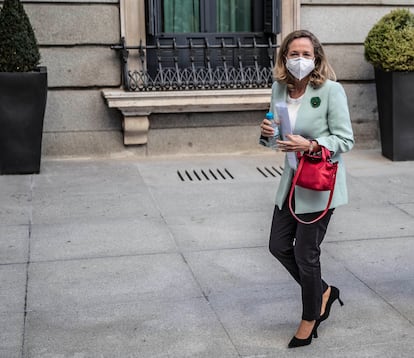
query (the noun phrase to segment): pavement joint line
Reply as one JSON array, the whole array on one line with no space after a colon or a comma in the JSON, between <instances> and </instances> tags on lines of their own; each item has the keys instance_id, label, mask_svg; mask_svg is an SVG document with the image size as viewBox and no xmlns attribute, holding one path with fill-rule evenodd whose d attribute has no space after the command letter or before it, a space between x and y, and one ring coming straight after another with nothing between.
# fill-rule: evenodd
<instances>
[{"instance_id":1,"label":"pavement joint line","mask_svg":"<svg viewBox=\"0 0 414 358\"><path fill-rule=\"evenodd\" d=\"M49 263L78 261L97 260L116 258L149 256L164 255L169 255L187 253L196 253L220 251L230 251L250 249L256 249L267 248L266 244L261 245L246 246L234 247L209 248L201 249L195 249L183 250L178 246L177 251L153 252L147 252L130 254L110 255L96 256L78 257L64 258L32 260L29 263L34 264ZM365 238L353 239L335 240L329 241L329 239L323 242L327 244L332 244L336 245L351 242L361 242L379 240L386 240L405 239L414 240L414 235L409 235L407 236L379 237L375 238ZM4 266L19 265L24 265L29 262L25 261L19 262L14 262L0 263L0 267Z\"/></svg>"},{"instance_id":2,"label":"pavement joint line","mask_svg":"<svg viewBox=\"0 0 414 358\"><path fill-rule=\"evenodd\" d=\"M329 239L323 242L325 242L331 244L343 243L352 242L361 242L379 240L386 240L405 239L414 240L414 234L410 235L390 236L383 237L379 237L361 238L352 239L336 240L329 241Z\"/></svg>"},{"instance_id":3,"label":"pavement joint line","mask_svg":"<svg viewBox=\"0 0 414 358\"><path fill-rule=\"evenodd\" d=\"M27 315L28 299L29 275L29 269L31 262L31 239L32 235L33 213L33 205L30 205L29 215L28 236L27 245L28 249L27 250L26 273L25 278L25 286L24 309L23 307L24 314L22 332L22 339L21 343L20 352L21 357L24 356L26 340ZM30 189L29 202L31 203L33 202L34 180L33 174L30 178Z\"/></svg>"},{"instance_id":4,"label":"pavement joint line","mask_svg":"<svg viewBox=\"0 0 414 358\"><path fill-rule=\"evenodd\" d=\"M4 267L16 265L27 265L28 262L26 261L22 262L14 262L0 263L0 267Z\"/></svg>"},{"instance_id":5,"label":"pavement joint line","mask_svg":"<svg viewBox=\"0 0 414 358\"><path fill-rule=\"evenodd\" d=\"M191 274L191 275L199 288L203 296L211 310L214 315L225 333L227 338L231 344L237 354L239 358L243 357L237 348L237 347L230 334L226 328L220 317L218 313L214 308L214 305L211 303L208 295L204 290L201 284L197 278L190 264L185 257L186 256L182 253L181 252L181 256L184 262L188 268Z\"/></svg>"},{"instance_id":6,"label":"pavement joint line","mask_svg":"<svg viewBox=\"0 0 414 358\"><path fill-rule=\"evenodd\" d=\"M176 255L191 253L205 253L217 251L243 250L250 249L266 249L266 245L262 246L254 246L250 247L230 248L212 249L194 250L188 250L180 252L158 253L149 253L125 255L113 256L108 256L86 257L78 258L76 257L72 258L68 258L45 260L38 260L30 261L29 264L40 264L57 263L72 262L81 261L98 260L113 259L131 257L153 256L160 255L167 255L178 254ZM19 265L27 265L27 262L12 262L0 264L0 267L3 267ZM328 243L338 243L336 242L325 242Z\"/></svg>"},{"instance_id":7,"label":"pavement joint line","mask_svg":"<svg viewBox=\"0 0 414 358\"><path fill-rule=\"evenodd\" d=\"M389 204L398 210L411 217L413 217L413 215L409 212L401 208L399 205L414 204L413 202L403 203L399 203L389 202Z\"/></svg>"},{"instance_id":8,"label":"pavement joint line","mask_svg":"<svg viewBox=\"0 0 414 358\"><path fill-rule=\"evenodd\" d=\"M248 246L232 247L212 248L200 249L186 250L182 250L183 253L211 252L218 251L228 251L235 250L254 249L267 248L267 245L254 245L252 246Z\"/></svg>"},{"instance_id":9,"label":"pavement joint line","mask_svg":"<svg viewBox=\"0 0 414 358\"><path fill-rule=\"evenodd\" d=\"M231 344L238 356L240 358L242 357L235 344L230 334L224 325L218 314L211 303L208 294L204 290L201 284L197 278L190 264L186 258L184 253L180 252L180 255L183 261L187 267L194 281L198 287L204 299L208 305L210 309L214 315L225 333L227 338Z\"/></svg>"},{"instance_id":10,"label":"pavement joint line","mask_svg":"<svg viewBox=\"0 0 414 358\"><path fill-rule=\"evenodd\" d=\"M154 256L161 255L180 255L186 253L208 252L238 250L249 249L266 248L266 245L257 245L253 246L231 247L205 249L189 250L183 250L160 252L149 252L145 253L125 254L116 255L98 256L79 257L67 258L62 258L39 260L32 260L28 263L33 264L54 263L61 262L84 261L93 260L97 260L112 259L130 257ZM21 265L27 264L27 262L14 262L8 263L0 264L0 266Z\"/></svg>"},{"instance_id":11,"label":"pavement joint line","mask_svg":"<svg viewBox=\"0 0 414 358\"><path fill-rule=\"evenodd\" d=\"M115 302L102 302L98 304L94 302L85 304L78 304L74 306L68 306L66 307L69 311L74 312L81 312L90 311L95 309L99 310L104 309L108 307L122 307L134 305L138 305L146 302L167 303L184 303L191 300L205 300L202 294L197 295L179 296L164 296L155 298L150 296L151 297L143 297L143 296L131 298L130 300L119 301ZM57 312L57 314L61 314L61 307L51 307L43 308L42 307L38 308L29 309L24 313L43 312ZM208 301L207 304L211 304Z\"/></svg>"},{"instance_id":12,"label":"pavement joint line","mask_svg":"<svg viewBox=\"0 0 414 358\"><path fill-rule=\"evenodd\" d=\"M32 264L52 263L61 262L84 261L93 260L97 260L114 259L118 258L137 257L147 256L168 255L176 255L181 253L177 251L171 251L169 252L151 252L147 253L125 254L116 255L100 256L77 257L69 258L61 258L45 260L33 260L29 262Z\"/></svg>"}]
</instances>

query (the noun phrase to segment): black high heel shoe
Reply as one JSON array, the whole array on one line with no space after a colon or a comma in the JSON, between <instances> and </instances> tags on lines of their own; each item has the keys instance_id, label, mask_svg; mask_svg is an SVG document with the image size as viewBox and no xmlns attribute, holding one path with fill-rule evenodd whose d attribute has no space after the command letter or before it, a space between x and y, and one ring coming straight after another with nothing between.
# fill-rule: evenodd
<instances>
[{"instance_id":1,"label":"black high heel shoe","mask_svg":"<svg viewBox=\"0 0 414 358\"><path fill-rule=\"evenodd\" d=\"M317 328L322 321L326 320L329 316L332 304L333 304L337 299L341 306L345 305L344 304L343 302L340 298L340 290L334 286L331 286L331 291L326 305L324 314L320 316L320 317L315 325Z\"/></svg>"},{"instance_id":2,"label":"black high heel shoe","mask_svg":"<svg viewBox=\"0 0 414 358\"><path fill-rule=\"evenodd\" d=\"M312 341L312 338L316 338L318 337L317 330L317 323L315 320L315 324L308 338L304 339L300 339L295 336L292 338L288 345L288 348L294 348L310 345Z\"/></svg>"}]
</instances>

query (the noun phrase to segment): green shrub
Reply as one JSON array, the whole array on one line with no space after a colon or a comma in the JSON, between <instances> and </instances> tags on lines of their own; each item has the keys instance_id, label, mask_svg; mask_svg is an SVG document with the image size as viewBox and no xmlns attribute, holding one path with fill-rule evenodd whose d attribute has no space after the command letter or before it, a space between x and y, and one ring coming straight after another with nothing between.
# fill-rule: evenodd
<instances>
[{"instance_id":1,"label":"green shrub","mask_svg":"<svg viewBox=\"0 0 414 358\"><path fill-rule=\"evenodd\" d=\"M373 27L368 34L364 42L365 52L365 59L375 67L387 71L414 71L414 14L406 9L397 9L382 17Z\"/></svg>"},{"instance_id":2,"label":"green shrub","mask_svg":"<svg viewBox=\"0 0 414 358\"><path fill-rule=\"evenodd\" d=\"M39 63L40 59L40 54L34 32L27 15L22 5L19 0L5 0L0 13L0 72L24 72L33 71Z\"/></svg>"}]
</instances>

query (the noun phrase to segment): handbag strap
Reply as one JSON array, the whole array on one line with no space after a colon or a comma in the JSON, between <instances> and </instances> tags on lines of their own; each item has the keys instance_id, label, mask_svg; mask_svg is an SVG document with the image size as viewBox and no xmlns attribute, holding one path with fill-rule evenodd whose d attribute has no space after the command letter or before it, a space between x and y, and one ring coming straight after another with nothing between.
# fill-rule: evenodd
<instances>
[{"instance_id":1,"label":"handbag strap","mask_svg":"<svg viewBox=\"0 0 414 358\"><path fill-rule=\"evenodd\" d=\"M311 224L315 223L324 217L327 213L329 209L333 196L335 183L334 181L333 186L330 192L330 193L327 205L325 209L318 217L313 220L308 222L306 221L301 220L295 213L292 207L292 201L295 188L297 181L303 166L305 160L304 156L302 156L298 167L293 179L291 189L290 187L289 200L289 209L293 217L299 222L303 224ZM322 156L326 156L323 154L325 154L324 150L322 150Z\"/></svg>"},{"instance_id":2,"label":"handbag strap","mask_svg":"<svg viewBox=\"0 0 414 358\"><path fill-rule=\"evenodd\" d=\"M329 149L323 146L321 146L320 153L321 153L320 158L323 162L327 162L326 161L331 159L331 153ZM299 162L301 161L301 160L305 155L305 153L301 152L296 152L297 158ZM300 162L299 164L297 172L299 170Z\"/></svg>"}]
</instances>

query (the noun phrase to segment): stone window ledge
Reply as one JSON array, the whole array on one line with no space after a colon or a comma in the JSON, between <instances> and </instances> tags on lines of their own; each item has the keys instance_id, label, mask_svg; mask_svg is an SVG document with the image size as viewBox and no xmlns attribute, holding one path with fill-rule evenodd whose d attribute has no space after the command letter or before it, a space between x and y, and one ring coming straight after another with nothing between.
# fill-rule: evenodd
<instances>
[{"instance_id":1,"label":"stone window ledge","mask_svg":"<svg viewBox=\"0 0 414 358\"><path fill-rule=\"evenodd\" d=\"M244 89L220 90L175 91L143 92L128 92L121 90L103 90L102 94L110 108L117 108L123 114L124 145L132 145L147 144L149 125L149 115L153 113L170 113L203 112L239 111L262 110L267 110L269 106L271 91L270 87L265 89L256 89L248 90Z\"/></svg>"}]
</instances>

